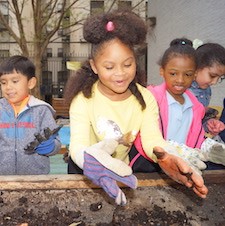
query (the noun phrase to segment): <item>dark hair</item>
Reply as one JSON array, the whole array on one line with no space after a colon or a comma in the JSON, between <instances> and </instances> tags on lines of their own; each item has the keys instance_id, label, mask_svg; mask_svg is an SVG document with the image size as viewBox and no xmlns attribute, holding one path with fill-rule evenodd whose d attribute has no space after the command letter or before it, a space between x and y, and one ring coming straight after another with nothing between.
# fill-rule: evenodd
<instances>
[{"instance_id":1,"label":"dark hair","mask_svg":"<svg viewBox=\"0 0 225 226\"><path fill-rule=\"evenodd\" d=\"M202 45L196 49L197 61L197 69L202 69L206 67L210 67L215 63L221 65L225 65L225 48L222 46L216 43L207 43Z\"/></svg>"},{"instance_id":2,"label":"dark hair","mask_svg":"<svg viewBox=\"0 0 225 226\"><path fill-rule=\"evenodd\" d=\"M196 61L196 54L195 50L192 45L192 41L188 40L190 39L182 38L178 38L171 41L170 46L164 53L162 57L159 61L159 65L163 68L165 67L169 60L175 57L180 56L187 56L194 60L195 63Z\"/></svg>"},{"instance_id":3,"label":"dark hair","mask_svg":"<svg viewBox=\"0 0 225 226\"><path fill-rule=\"evenodd\" d=\"M146 24L144 22L140 17L133 12L127 11L116 10L116 11L111 12L93 16L87 19L84 24L83 29L83 33L84 39L88 42L92 44L91 58L94 58L95 54L102 48L104 48L104 44L109 41L116 38L120 39L120 41L129 46L134 51L135 46L143 44L145 40L147 32ZM92 70L88 59L82 65L80 69L76 71L75 75L71 75L67 82L65 89L64 96L66 102L70 104L74 96L76 96L79 92L83 93L85 97L90 98L92 94L92 87L94 83L98 80L98 76ZM129 88L134 96L135 95L142 107L143 110L146 106L146 105L144 100L136 85L136 81L137 82L143 85L143 79L144 75L139 70L137 65L137 71L134 79L129 86ZM113 23L113 30L106 29L108 22Z\"/></svg>"},{"instance_id":4,"label":"dark hair","mask_svg":"<svg viewBox=\"0 0 225 226\"><path fill-rule=\"evenodd\" d=\"M1 63L0 68L0 76L7 74L13 73L15 71L22 74L28 78L28 80L35 76L35 67L34 65L27 57L19 55L15 55L13 56L8 58Z\"/></svg>"}]
</instances>

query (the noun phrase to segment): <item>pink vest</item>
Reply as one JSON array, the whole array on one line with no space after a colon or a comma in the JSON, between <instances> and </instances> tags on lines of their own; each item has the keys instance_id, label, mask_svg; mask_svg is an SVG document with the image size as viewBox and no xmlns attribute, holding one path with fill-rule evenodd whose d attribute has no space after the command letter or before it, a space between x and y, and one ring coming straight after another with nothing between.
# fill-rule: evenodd
<instances>
[{"instance_id":1,"label":"pink vest","mask_svg":"<svg viewBox=\"0 0 225 226\"><path fill-rule=\"evenodd\" d=\"M193 104L192 111L193 109L193 116L190 128L188 132L188 135L186 139L186 145L193 148L200 148L201 145L205 138L204 137L205 132L202 125L202 120L205 114L205 108L189 90L185 90L187 91L185 92L188 96ZM168 120L168 102L166 96L166 86L164 82L163 84L162 84L158 86L149 86L147 87L152 93L155 97L157 101L159 107L160 119L159 125L160 125L163 135L164 139L167 139L166 134L167 134ZM145 153L143 149L141 141L140 135L139 133L134 143L135 146L139 153L146 158L152 161Z\"/></svg>"}]
</instances>

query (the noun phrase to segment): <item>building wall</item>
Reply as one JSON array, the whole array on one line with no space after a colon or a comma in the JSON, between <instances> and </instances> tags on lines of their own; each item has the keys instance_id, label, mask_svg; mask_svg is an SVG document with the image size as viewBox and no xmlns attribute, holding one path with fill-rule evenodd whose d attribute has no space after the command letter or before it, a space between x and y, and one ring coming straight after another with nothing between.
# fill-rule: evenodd
<instances>
[{"instance_id":1,"label":"building wall","mask_svg":"<svg viewBox=\"0 0 225 226\"><path fill-rule=\"evenodd\" d=\"M148 83L158 84L162 82L162 80L159 75L159 68L157 62L168 46L171 40L175 38L184 37L193 40L197 38L203 41L204 43L209 42L217 42L225 47L225 0L219 0L216 1L212 0L171 0L167 1L163 0L151 0L148 4L148 17L156 17L156 25L152 27L148 38ZM225 80L223 82L212 87L213 95L210 104L213 105L222 105L222 101L225 96Z\"/></svg>"}]
</instances>

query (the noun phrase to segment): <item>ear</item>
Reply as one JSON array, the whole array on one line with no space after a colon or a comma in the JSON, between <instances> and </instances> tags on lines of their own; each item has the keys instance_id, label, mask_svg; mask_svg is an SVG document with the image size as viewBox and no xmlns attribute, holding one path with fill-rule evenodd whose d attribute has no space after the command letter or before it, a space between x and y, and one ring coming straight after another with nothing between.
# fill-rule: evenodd
<instances>
[{"instance_id":1,"label":"ear","mask_svg":"<svg viewBox=\"0 0 225 226\"><path fill-rule=\"evenodd\" d=\"M89 62L91 67L95 74L99 74L97 72L97 69L93 60L94 59L90 59Z\"/></svg>"},{"instance_id":2,"label":"ear","mask_svg":"<svg viewBox=\"0 0 225 226\"><path fill-rule=\"evenodd\" d=\"M161 66L159 70L160 73L160 76L164 77L164 70Z\"/></svg>"},{"instance_id":3,"label":"ear","mask_svg":"<svg viewBox=\"0 0 225 226\"><path fill-rule=\"evenodd\" d=\"M36 77L32 77L28 82L28 88L31 90L35 87L37 82L37 78Z\"/></svg>"}]
</instances>

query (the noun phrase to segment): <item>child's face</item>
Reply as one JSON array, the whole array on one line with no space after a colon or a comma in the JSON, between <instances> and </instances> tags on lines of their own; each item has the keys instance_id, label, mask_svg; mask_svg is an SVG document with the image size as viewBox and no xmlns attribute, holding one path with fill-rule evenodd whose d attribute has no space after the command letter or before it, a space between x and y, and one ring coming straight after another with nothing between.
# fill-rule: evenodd
<instances>
[{"instance_id":1,"label":"child's face","mask_svg":"<svg viewBox=\"0 0 225 226\"><path fill-rule=\"evenodd\" d=\"M225 75L225 65L220 65L215 63L210 67L206 67L202 69L197 70L196 73L196 77L195 79L201 89L207 89L209 86L214 85L218 82L221 77Z\"/></svg>"},{"instance_id":2,"label":"child's face","mask_svg":"<svg viewBox=\"0 0 225 226\"><path fill-rule=\"evenodd\" d=\"M2 94L9 102L15 105L19 106L24 99L25 98L29 95L29 90L33 89L35 87L36 83L36 78L34 77L29 80L28 79L27 77L21 74L14 71L14 73L10 74L1 75L0 80Z\"/></svg>"},{"instance_id":3,"label":"child's face","mask_svg":"<svg viewBox=\"0 0 225 226\"><path fill-rule=\"evenodd\" d=\"M136 73L136 62L134 54L132 50L126 45L121 42L117 39L115 39L103 44L103 47L96 55L93 60L89 60L93 71L98 74L99 80L98 88L104 95L113 100L122 100L127 98L131 93L128 87L134 78Z\"/></svg>"},{"instance_id":4,"label":"child's face","mask_svg":"<svg viewBox=\"0 0 225 226\"><path fill-rule=\"evenodd\" d=\"M196 67L194 60L186 56L178 56L170 59L164 68L160 68L160 75L163 76L167 87L167 90L177 101L182 102L183 98L182 94L188 89L193 81Z\"/></svg>"}]
</instances>

